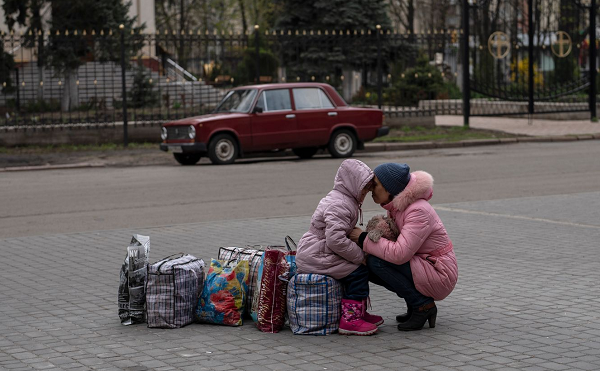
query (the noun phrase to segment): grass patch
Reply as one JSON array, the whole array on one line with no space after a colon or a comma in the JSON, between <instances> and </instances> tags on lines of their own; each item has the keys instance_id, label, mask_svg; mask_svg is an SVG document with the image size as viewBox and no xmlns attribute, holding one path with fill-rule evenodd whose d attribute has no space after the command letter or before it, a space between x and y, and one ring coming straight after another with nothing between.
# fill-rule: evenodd
<instances>
[{"instance_id":1,"label":"grass patch","mask_svg":"<svg viewBox=\"0 0 600 371\"><path fill-rule=\"evenodd\" d=\"M461 127L441 127L404 126L397 128L391 128L389 134L384 137L376 138L373 142L419 142L423 141L442 142L454 142L463 140L478 139L486 139L509 138L516 137L517 135L502 132L476 129Z\"/></svg>"},{"instance_id":2,"label":"grass patch","mask_svg":"<svg viewBox=\"0 0 600 371\"><path fill-rule=\"evenodd\" d=\"M6 147L0 147L0 153L5 154L33 154L56 153L85 152L102 152L122 150L151 149L158 149L158 143L151 143L145 142L143 143L129 143L127 148L123 148L123 144L111 143L95 145L80 145L68 144L60 145L38 146L24 146L8 148Z\"/></svg>"}]
</instances>

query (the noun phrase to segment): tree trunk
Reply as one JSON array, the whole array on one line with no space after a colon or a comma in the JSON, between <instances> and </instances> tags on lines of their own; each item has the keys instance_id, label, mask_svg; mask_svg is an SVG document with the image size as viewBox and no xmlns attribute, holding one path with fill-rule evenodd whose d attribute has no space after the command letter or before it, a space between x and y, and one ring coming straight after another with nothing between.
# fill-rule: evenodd
<instances>
[{"instance_id":1,"label":"tree trunk","mask_svg":"<svg viewBox=\"0 0 600 371\"><path fill-rule=\"evenodd\" d=\"M408 0L408 6L407 19L409 27L408 26L408 30L412 36L415 32L415 13L416 13L415 9L414 0Z\"/></svg>"},{"instance_id":2,"label":"tree trunk","mask_svg":"<svg viewBox=\"0 0 600 371\"><path fill-rule=\"evenodd\" d=\"M244 4L244 0L238 0L238 2L240 9L242 20L243 34L245 35L248 28L247 25L246 13Z\"/></svg>"},{"instance_id":3,"label":"tree trunk","mask_svg":"<svg viewBox=\"0 0 600 371\"><path fill-rule=\"evenodd\" d=\"M77 79L77 75L76 72L70 71L65 72L65 77L64 88L61 100L61 110L64 112L72 111L71 110L78 106L79 102L78 91L78 87L76 83Z\"/></svg>"}]
</instances>

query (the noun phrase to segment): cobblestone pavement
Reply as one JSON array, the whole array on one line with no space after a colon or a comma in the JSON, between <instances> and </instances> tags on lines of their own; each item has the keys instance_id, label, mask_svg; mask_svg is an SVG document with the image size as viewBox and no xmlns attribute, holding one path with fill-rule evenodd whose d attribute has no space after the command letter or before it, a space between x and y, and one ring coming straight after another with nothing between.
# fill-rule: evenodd
<instances>
[{"instance_id":1,"label":"cobblestone pavement","mask_svg":"<svg viewBox=\"0 0 600 371\"><path fill-rule=\"evenodd\" d=\"M119 271L131 234L139 233L151 236L151 262L175 252L185 251L209 261L221 245L280 244L287 233L297 240L307 228L310 216L252 219L177 225L132 230L128 229L0 239L0 253L4 262L0 271L0 370L19 370L336 370L354 369L369 370L600 370L600 296L598 254L600 235L600 192L582 194L446 204L436 206L453 240L459 264L460 278L455 291L440 303L437 328L408 333L397 332L393 318L405 309L400 300L379 287L372 286L372 313L383 315L386 322L373 337L332 336L294 336L288 328L277 334L260 333L250 321L240 328L195 324L176 330L149 329L143 325L122 326L117 317L116 297Z\"/></svg>"}]
</instances>

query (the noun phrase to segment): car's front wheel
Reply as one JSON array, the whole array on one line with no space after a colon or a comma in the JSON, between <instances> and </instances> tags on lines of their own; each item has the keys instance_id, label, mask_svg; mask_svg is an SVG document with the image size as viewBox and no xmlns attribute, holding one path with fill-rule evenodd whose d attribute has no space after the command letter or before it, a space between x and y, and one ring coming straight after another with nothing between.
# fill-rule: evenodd
<instances>
[{"instance_id":1,"label":"car's front wheel","mask_svg":"<svg viewBox=\"0 0 600 371\"><path fill-rule=\"evenodd\" d=\"M315 147L305 147L303 148L296 148L292 149L293 153L297 156L303 159L309 159L313 157L319 149Z\"/></svg>"},{"instance_id":2,"label":"car's front wheel","mask_svg":"<svg viewBox=\"0 0 600 371\"><path fill-rule=\"evenodd\" d=\"M355 151L357 146L357 140L355 136L352 132L348 130L343 129L336 131L332 136L328 148L331 155L335 158L342 158L351 157Z\"/></svg>"},{"instance_id":3,"label":"car's front wheel","mask_svg":"<svg viewBox=\"0 0 600 371\"><path fill-rule=\"evenodd\" d=\"M201 155L200 154L192 153L174 153L173 155L177 162L178 162L182 165L194 165L201 159Z\"/></svg>"},{"instance_id":4,"label":"car's front wheel","mask_svg":"<svg viewBox=\"0 0 600 371\"><path fill-rule=\"evenodd\" d=\"M211 140L208 149L208 155L212 163L220 165L226 164L230 164L234 162L238 155L239 151L238 145L236 141L231 135L225 134L218 134Z\"/></svg>"}]
</instances>

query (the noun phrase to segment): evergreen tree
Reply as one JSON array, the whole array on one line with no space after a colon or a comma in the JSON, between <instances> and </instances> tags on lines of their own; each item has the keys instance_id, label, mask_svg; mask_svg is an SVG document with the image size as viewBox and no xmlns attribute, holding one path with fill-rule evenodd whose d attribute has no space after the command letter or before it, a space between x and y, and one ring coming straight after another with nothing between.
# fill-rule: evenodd
<instances>
[{"instance_id":1,"label":"evergreen tree","mask_svg":"<svg viewBox=\"0 0 600 371\"><path fill-rule=\"evenodd\" d=\"M5 0L3 4L7 23L11 28L16 24L28 27L32 31L33 37L29 42L37 42L38 50L38 61L42 61L44 66L53 68L56 74L64 76L65 82L61 105L62 109L66 111L75 107L78 103L74 72L87 61L92 60L103 62L120 60L120 24L124 24L126 61L130 60L143 46L143 39L137 36L144 25L136 27L133 20L128 15L128 10L132 3L118 0ZM44 30L40 15L41 8L49 4L51 8L51 17L48 30ZM44 31L50 31L50 36L43 38ZM98 35L91 35L94 30ZM100 37L101 31L106 34Z\"/></svg>"},{"instance_id":2,"label":"evergreen tree","mask_svg":"<svg viewBox=\"0 0 600 371\"><path fill-rule=\"evenodd\" d=\"M104 62L111 61L118 62L120 58L120 24L124 24L125 42L125 60L129 61L143 45L143 40L137 35L144 26L138 27L134 26L135 19L129 18L127 13L131 3L125 3L121 0L105 0L101 1L91 0L51 0L52 18L48 45L44 48L46 64L65 77L65 90L61 104L63 110L69 110L78 104L77 92L73 72L88 59ZM101 31L105 33L104 37L98 35ZM78 30L78 36L72 35ZM97 36L92 36L92 32L96 32ZM86 35L81 35L85 29Z\"/></svg>"},{"instance_id":3,"label":"evergreen tree","mask_svg":"<svg viewBox=\"0 0 600 371\"><path fill-rule=\"evenodd\" d=\"M388 6L385 0L282 0L282 11L276 23L276 28L285 31L321 31L321 36L307 36L303 45L299 46L297 40L290 42L289 38L282 38L282 52L286 61L285 65L293 72L307 76L317 75L325 70L338 74L342 68L349 67L365 71L376 66L377 55L376 36L376 26L380 25L385 30L390 28L390 21L387 15ZM354 30L365 31L365 36L353 37ZM323 36L325 30L331 35L331 31L336 31L336 36ZM346 35L347 30L352 32L351 36ZM340 31L344 33L344 36L339 35ZM371 31L370 38L367 31ZM386 42L382 37L382 43Z\"/></svg>"}]
</instances>

